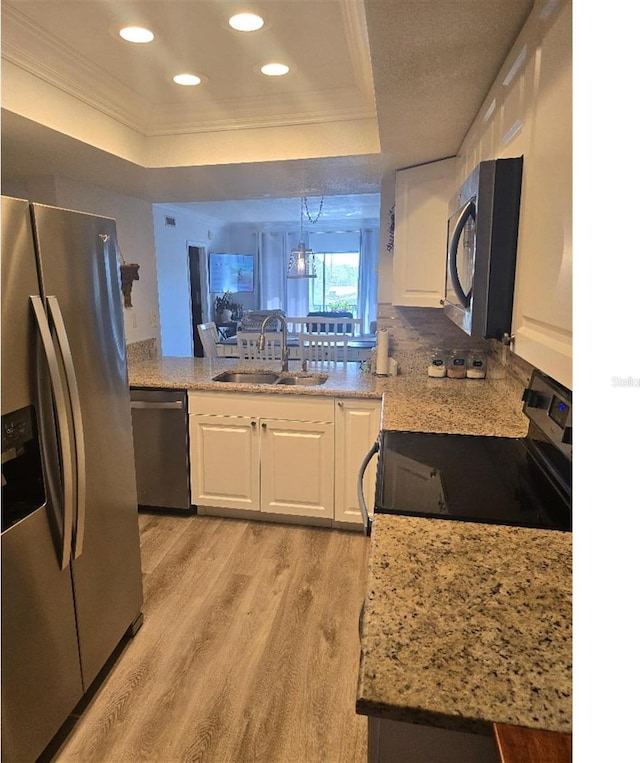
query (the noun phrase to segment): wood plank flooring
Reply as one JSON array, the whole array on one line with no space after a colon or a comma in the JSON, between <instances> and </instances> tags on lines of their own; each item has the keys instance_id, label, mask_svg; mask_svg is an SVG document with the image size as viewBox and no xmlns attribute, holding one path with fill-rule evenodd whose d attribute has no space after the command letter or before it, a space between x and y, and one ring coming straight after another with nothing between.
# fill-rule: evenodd
<instances>
[{"instance_id":1,"label":"wood plank flooring","mask_svg":"<svg viewBox=\"0 0 640 763\"><path fill-rule=\"evenodd\" d=\"M140 514L144 591L144 625L119 658L53 760L61 762L122 763L127 761L265 763L365 763L367 724L354 710L359 656L358 618L365 591L367 540L361 533L196 516L188 517Z\"/></svg>"}]
</instances>

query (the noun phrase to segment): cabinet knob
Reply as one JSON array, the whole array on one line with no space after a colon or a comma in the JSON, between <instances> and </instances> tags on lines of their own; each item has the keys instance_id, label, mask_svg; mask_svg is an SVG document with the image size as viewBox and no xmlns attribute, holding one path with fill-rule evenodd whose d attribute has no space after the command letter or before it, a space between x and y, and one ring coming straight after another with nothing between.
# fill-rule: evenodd
<instances>
[{"instance_id":1,"label":"cabinet knob","mask_svg":"<svg viewBox=\"0 0 640 763\"><path fill-rule=\"evenodd\" d=\"M254 420L252 420L251 423L251 427L255 428L257 426L257 422Z\"/></svg>"},{"instance_id":2,"label":"cabinet knob","mask_svg":"<svg viewBox=\"0 0 640 763\"><path fill-rule=\"evenodd\" d=\"M344 406L344 402L342 401L338 401L337 405L340 407L343 407Z\"/></svg>"},{"instance_id":3,"label":"cabinet knob","mask_svg":"<svg viewBox=\"0 0 640 763\"><path fill-rule=\"evenodd\" d=\"M262 425L261 425L264 430L265 428L266 430L267 426L266 422L263 422Z\"/></svg>"}]
</instances>

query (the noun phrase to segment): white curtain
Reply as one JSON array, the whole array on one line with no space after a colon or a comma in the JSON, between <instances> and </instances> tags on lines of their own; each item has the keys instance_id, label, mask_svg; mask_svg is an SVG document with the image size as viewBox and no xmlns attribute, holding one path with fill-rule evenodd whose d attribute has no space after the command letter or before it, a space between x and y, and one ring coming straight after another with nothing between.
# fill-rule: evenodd
<instances>
[{"instance_id":1,"label":"white curtain","mask_svg":"<svg viewBox=\"0 0 640 763\"><path fill-rule=\"evenodd\" d=\"M290 252L298 244L300 237L299 231L262 231L260 235L259 305L261 309L281 309L289 316L306 316L309 310L309 279L286 279L286 269ZM360 241L360 260L358 284L358 317L363 318L362 331L368 334L370 322L377 319L378 261L379 230L375 228L366 228L361 230ZM308 246L308 235L304 232L303 239Z\"/></svg>"},{"instance_id":2,"label":"white curtain","mask_svg":"<svg viewBox=\"0 0 640 763\"><path fill-rule=\"evenodd\" d=\"M285 313L290 316L306 316L309 310L309 279L285 279L285 292L286 296L285 305ZM300 232L286 232L285 237L286 247L284 265L285 271L288 263L288 259L290 251L297 246L300 240ZM306 232L303 237L306 247L308 239Z\"/></svg>"},{"instance_id":3,"label":"white curtain","mask_svg":"<svg viewBox=\"0 0 640 763\"><path fill-rule=\"evenodd\" d=\"M285 310L285 233L277 231L262 231L260 235L259 264L259 303L260 309L274 310L278 309Z\"/></svg>"},{"instance_id":4,"label":"white curtain","mask_svg":"<svg viewBox=\"0 0 640 763\"><path fill-rule=\"evenodd\" d=\"M369 333L370 322L377 320L378 267L379 245L379 228L367 228L361 230L360 259L358 287L359 316L363 319L362 328L363 333Z\"/></svg>"}]
</instances>

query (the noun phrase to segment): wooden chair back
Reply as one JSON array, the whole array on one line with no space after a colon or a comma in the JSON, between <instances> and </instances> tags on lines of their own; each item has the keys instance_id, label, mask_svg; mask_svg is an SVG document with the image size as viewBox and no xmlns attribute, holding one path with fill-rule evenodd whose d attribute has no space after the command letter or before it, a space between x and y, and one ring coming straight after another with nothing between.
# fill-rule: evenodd
<instances>
[{"instance_id":1,"label":"wooden chair back","mask_svg":"<svg viewBox=\"0 0 640 763\"><path fill-rule=\"evenodd\" d=\"M258 344L260 336L260 332L251 332L237 331L237 337L238 355L241 360L258 360L273 361L282 359L283 349L283 334L280 332L264 332L265 341L263 350L258 350Z\"/></svg>"},{"instance_id":2,"label":"wooden chair back","mask_svg":"<svg viewBox=\"0 0 640 763\"><path fill-rule=\"evenodd\" d=\"M352 337L362 333L362 319L358 318L343 318L311 316L287 316L286 319L289 333L293 335L301 333L323 333L345 335Z\"/></svg>"},{"instance_id":3,"label":"wooden chair back","mask_svg":"<svg viewBox=\"0 0 640 763\"><path fill-rule=\"evenodd\" d=\"M214 358L219 357L218 346L219 335L217 326L215 322L206 322L208 323L198 324L197 328L200 339L204 349L205 357L210 358Z\"/></svg>"},{"instance_id":4,"label":"wooden chair back","mask_svg":"<svg viewBox=\"0 0 640 763\"><path fill-rule=\"evenodd\" d=\"M298 336L300 359L315 362L347 362L347 347L349 336L344 334L300 333Z\"/></svg>"}]
</instances>

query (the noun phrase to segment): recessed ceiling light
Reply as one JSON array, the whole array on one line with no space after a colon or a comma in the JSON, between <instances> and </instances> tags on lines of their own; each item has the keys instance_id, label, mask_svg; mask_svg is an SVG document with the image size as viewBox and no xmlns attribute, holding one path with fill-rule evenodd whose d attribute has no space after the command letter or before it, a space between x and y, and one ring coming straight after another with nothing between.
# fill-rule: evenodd
<instances>
[{"instance_id":1,"label":"recessed ceiling light","mask_svg":"<svg viewBox=\"0 0 640 763\"><path fill-rule=\"evenodd\" d=\"M278 63L273 62L263 65L260 70L264 75L269 76L281 76L285 75L289 72L289 68L286 64Z\"/></svg>"},{"instance_id":2,"label":"recessed ceiling light","mask_svg":"<svg viewBox=\"0 0 640 763\"><path fill-rule=\"evenodd\" d=\"M181 73L173 77L173 82L179 85L186 86L196 86L202 83L202 79L200 76L190 73Z\"/></svg>"},{"instance_id":3,"label":"recessed ceiling light","mask_svg":"<svg viewBox=\"0 0 640 763\"><path fill-rule=\"evenodd\" d=\"M238 31L248 32L255 31L263 27L264 21L259 15L252 13L245 12L236 14L229 19L229 25L234 29Z\"/></svg>"},{"instance_id":4,"label":"recessed ceiling light","mask_svg":"<svg viewBox=\"0 0 640 763\"><path fill-rule=\"evenodd\" d=\"M154 38L154 33L144 27L133 26L120 29L119 34L121 38L129 42L136 43L150 43Z\"/></svg>"}]
</instances>

